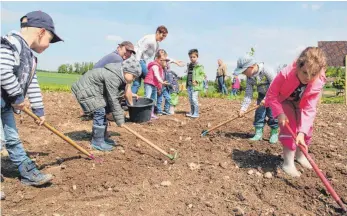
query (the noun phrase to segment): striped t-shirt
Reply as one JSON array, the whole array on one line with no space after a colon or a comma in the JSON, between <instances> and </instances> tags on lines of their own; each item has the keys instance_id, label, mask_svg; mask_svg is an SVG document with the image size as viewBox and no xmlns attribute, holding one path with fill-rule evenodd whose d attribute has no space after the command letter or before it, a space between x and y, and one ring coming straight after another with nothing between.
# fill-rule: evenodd
<instances>
[{"instance_id":1,"label":"striped t-shirt","mask_svg":"<svg viewBox=\"0 0 347 216\"><path fill-rule=\"evenodd\" d=\"M13 45L18 49L16 50L9 45L5 43L1 43L0 51L1 53L1 62L0 66L1 76L1 93L6 95L1 96L1 97L9 100L5 103L13 103L18 104L23 102L25 97L28 96L33 111L38 117L44 116L44 109L41 91L38 82L36 72L36 58L28 45L25 40L21 37L20 33L15 32L11 32L10 34L4 37ZM23 73L19 73L20 79L16 76L17 72L16 70L21 70ZM32 77L32 80L29 79Z\"/></svg>"}]
</instances>

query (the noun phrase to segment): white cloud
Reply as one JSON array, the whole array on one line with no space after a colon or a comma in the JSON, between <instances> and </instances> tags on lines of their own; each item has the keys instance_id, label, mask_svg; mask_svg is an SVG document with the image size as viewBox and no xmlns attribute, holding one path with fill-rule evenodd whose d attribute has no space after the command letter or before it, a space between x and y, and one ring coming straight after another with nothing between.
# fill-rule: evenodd
<instances>
[{"instance_id":1,"label":"white cloud","mask_svg":"<svg viewBox=\"0 0 347 216\"><path fill-rule=\"evenodd\" d=\"M106 40L113 41L117 41L118 42L123 41L123 38L117 35L107 35L106 38Z\"/></svg>"},{"instance_id":2,"label":"white cloud","mask_svg":"<svg viewBox=\"0 0 347 216\"><path fill-rule=\"evenodd\" d=\"M312 3L311 8L314 12L315 11L319 10L322 6L323 5L313 4Z\"/></svg>"},{"instance_id":3,"label":"white cloud","mask_svg":"<svg viewBox=\"0 0 347 216\"><path fill-rule=\"evenodd\" d=\"M302 8L307 9L311 9L312 11L316 11L320 9L321 9L322 5L323 4L310 4L304 3L303 5L302 3Z\"/></svg>"}]
</instances>

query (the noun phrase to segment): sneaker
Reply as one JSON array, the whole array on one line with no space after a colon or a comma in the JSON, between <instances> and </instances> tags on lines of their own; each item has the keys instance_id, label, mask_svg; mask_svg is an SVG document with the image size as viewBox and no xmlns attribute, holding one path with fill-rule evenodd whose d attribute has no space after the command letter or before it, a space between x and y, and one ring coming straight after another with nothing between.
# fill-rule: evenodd
<instances>
[{"instance_id":1,"label":"sneaker","mask_svg":"<svg viewBox=\"0 0 347 216\"><path fill-rule=\"evenodd\" d=\"M18 169L20 173L21 177L21 181L24 185L33 186L40 186L50 182L53 178L54 177L50 174L44 174L39 171L36 166L34 162L29 159L27 159L19 165Z\"/></svg>"},{"instance_id":2,"label":"sneaker","mask_svg":"<svg viewBox=\"0 0 347 216\"><path fill-rule=\"evenodd\" d=\"M171 113L166 111L162 111L164 112L161 114L166 115L171 115Z\"/></svg>"},{"instance_id":3,"label":"sneaker","mask_svg":"<svg viewBox=\"0 0 347 216\"><path fill-rule=\"evenodd\" d=\"M199 118L199 115L192 115L189 117L194 118Z\"/></svg>"}]
</instances>

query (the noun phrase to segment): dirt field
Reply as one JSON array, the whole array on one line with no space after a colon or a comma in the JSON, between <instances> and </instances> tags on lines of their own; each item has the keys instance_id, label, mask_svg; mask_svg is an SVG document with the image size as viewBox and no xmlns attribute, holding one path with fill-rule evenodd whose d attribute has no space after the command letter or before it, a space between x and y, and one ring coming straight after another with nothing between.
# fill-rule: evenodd
<instances>
[{"instance_id":1,"label":"dirt field","mask_svg":"<svg viewBox=\"0 0 347 216\"><path fill-rule=\"evenodd\" d=\"M2 157L2 172L6 178L2 186L8 198L1 203L2 215L100 215L130 215L258 215L341 215L339 208L314 172L303 168L297 163L297 168L303 172L302 177L294 179L285 175L279 168L282 162L282 149L280 144L270 145L267 140L253 143L247 140L253 133L252 123L253 113L243 119L237 120L219 129L212 136L200 138L202 130L215 125L235 115L239 108L239 102L217 99L200 99L201 109L200 118L195 120L184 117L184 112L189 108L187 99L180 98L179 113L173 116L164 116L154 122L142 124L127 123L127 125L167 151L172 153L177 150L180 157L173 163L124 129L116 127L115 123L110 127L113 137L122 146L107 154L90 150L91 126L92 122L79 119L80 111L79 106L70 93L50 93L44 95L47 117L47 121L103 160L103 164L90 160L45 128L38 128L29 116L23 115L24 119L21 124L18 120L20 135L28 152L43 172L54 174L55 178L51 186L39 188L23 186L19 181L17 171L13 171L7 157ZM346 125L347 109L342 105L320 105L310 154L346 204L347 201L347 129ZM265 178L265 172L271 172L272 178ZM266 127L265 138L269 137L269 128Z\"/></svg>"}]
</instances>

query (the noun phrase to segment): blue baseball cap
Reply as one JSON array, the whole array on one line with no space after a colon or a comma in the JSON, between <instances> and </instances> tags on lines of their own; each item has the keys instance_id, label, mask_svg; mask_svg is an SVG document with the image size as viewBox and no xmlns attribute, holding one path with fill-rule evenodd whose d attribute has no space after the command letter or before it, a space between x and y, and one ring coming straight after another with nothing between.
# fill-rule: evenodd
<instances>
[{"instance_id":1,"label":"blue baseball cap","mask_svg":"<svg viewBox=\"0 0 347 216\"><path fill-rule=\"evenodd\" d=\"M237 62L237 67L234 71L233 75L236 75L234 76L241 74L246 70L247 70L247 68L252 66L252 65L256 64L256 63L253 57L247 54L247 55L244 56L239 58Z\"/></svg>"},{"instance_id":2,"label":"blue baseball cap","mask_svg":"<svg viewBox=\"0 0 347 216\"><path fill-rule=\"evenodd\" d=\"M32 11L34 12L30 12L24 16L20 19L21 24L21 28L26 27L32 27L43 28L49 31L53 34L53 37L50 43L55 43L63 40L56 34L53 20L52 19L48 14L41 11ZM22 24L22 20L25 18L27 18L27 22L23 23Z\"/></svg>"}]
</instances>

